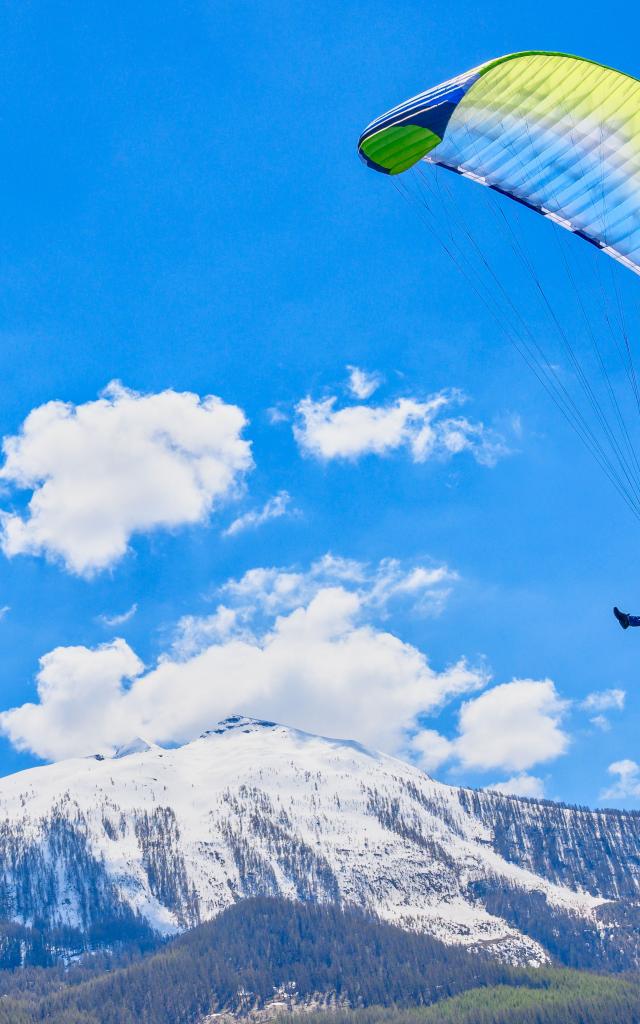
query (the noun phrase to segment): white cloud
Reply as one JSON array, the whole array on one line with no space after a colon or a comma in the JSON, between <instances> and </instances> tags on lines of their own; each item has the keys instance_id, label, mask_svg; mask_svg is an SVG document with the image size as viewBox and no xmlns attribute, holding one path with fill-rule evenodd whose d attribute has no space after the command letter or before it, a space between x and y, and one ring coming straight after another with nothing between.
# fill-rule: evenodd
<instances>
[{"instance_id":1,"label":"white cloud","mask_svg":"<svg viewBox=\"0 0 640 1024\"><path fill-rule=\"evenodd\" d=\"M559 696L552 681L515 680L489 688L477 697L464 703L459 712L457 735L451 740L429 730L425 740L418 734L412 739L410 748L427 771L447 761L451 762L458 768L475 771L499 769L521 773L536 764L547 762L566 752L570 739L560 724L568 705ZM434 752L437 760L434 766Z\"/></svg>"},{"instance_id":2,"label":"white cloud","mask_svg":"<svg viewBox=\"0 0 640 1024\"><path fill-rule=\"evenodd\" d=\"M349 388L352 394L357 398L361 400L367 400L379 387L382 381L380 375L376 373L370 373L356 366L350 365L346 367L350 371L349 378Z\"/></svg>"},{"instance_id":3,"label":"white cloud","mask_svg":"<svg viewBox=\"0 0 640 1024\"><path fill-rule=\"evenodd\" d=\"M180 659L187 659L204 650L214 642L227 640L233 633L237 638L241 617L237 610L220 604L215 612L207 616L186 615L181 618L177 624L175 636L172 645L172 653Z\"/></svg>"},{"instance_id":4,"label":"white cloud","mask_svg":"<svg viewBox=\"0 0 640 1024\"><path fill-rule=\"evenodd\" d=\"M251 608L258 606L268 614L275 614L281 611L289 610L310 599L319 587L313 571L306 574L302 572L271 567L250 569L238 580L230 580L221 588L221 592L237 603L246 604Z\"/></svg>"},{"instance_id":5,"label":"white cloud","mask_svg":"<svg viewBox=\"0 0 640 1024\"><path fill-rule=\"evenodd\" d=\"M11 609L11 605L5 605L0 607L0 620L4 619Z\"/></svg>"},{"instance_id":6,"label":"white cloud","mask_svg":"<svg viewBox=\"0 0 640 1024\"><path fill-rule=\"evenodd\" d=\"M0 727L18 748L31 750L44 759L56 759L111 749L115 737L130 739L132 734L127 719L125 681L138 676L143 668L142 662L122 639L117 639L92 650L80 646L56 648L41 658L37 680L38 704L28 703L0 715Z\"/></svg>"},{"instance_id":7,"label":"white cloud","mask_svg":"<svg viewBox=\"0 0 640 1024\"><path fill-rule=\"evenodd\" d=\"M608 768L608 773L617 778L615 782L601 793L601 800L615 799L640 798L640 765L630 759L624 759L610 764Z\"/></svg>"},{"instance_id":8,"label":"white cloud","mask_svg":"<svg viewBox=\"0 0 640 1024\"><path fill-rule=\"evenodd\" d=\"M490 784L484 788L502 793L508 795L540 799L544 797L544 780L539 777L525 773L521 773L504 781Z\"/></svg>"},{"instance_id":9,"label":"white cloud","mask_svg":"<svg viewBox=\"0 0 640 1024\"><path fill-rule=\"evenodd\" d=\"M60 647L43 658L37 681L39 701L0 714L0 727L15 746L48 758L110 750L139 734L159 743L187 741L235 709L325 734L351 737L392 752L405 748L407 732L415 732L417 717L427 715L451 700L486 685L487 675L461 661L439 672L431 667L424 653L377 625L371 618L377 607L369 602L379 572L328 555L306 574L255 570L230 597L237 606L220 606L212 616L182 618L174 647L148 672L123 639L97 649ZM343 580L331 584L326 577L332 573Z\"/></svg>"},{"instance_id":10,"label":"white cloud","mask_svg":"<svg viewBox=\"0 0 640 1024\"><path fill-rule=\"evenodd\" d=\"M269 421L272 425L278 425L282 423L290 421L290 413L281 405L277 405L267 409L266 414Z\"/></svg>"},{"instance_id":11,"label":"white cloud","mask_svg":"<svg viewBox=\"0 0 640 1024\"><path fill-rule=\"evenodd\" d=\"M121 613L112 615L102 614L98 616L98 620L104 625L110 627L118 626L124 624L132 619L135 615L137 613L138 607L137 603L133 603L127 610Z\"/></svg>"},{"instance_id":12,"label":"white cloud","mask_svg":"<svg viewBox=\"0 0 640 1024\"><path fill-rule=\"evenodd\" d=\"M136 394L114 381L97 400L80 405L53 401L31 411L17 435L3 439L5 460L0 479L18 489L32 490L26 515L1 512L1 544L5 555L43 554L64 564L69 571L86 577L114 565L125 553L132 534L205 522L215 506L236 492L243 474L253 466L249 443L240 436L247 422L241 409L213 396L204 397L170 390L150 395Z\"/></svg>"},{"instance_id":13,"label":"white cloud","mask_svg":"<svg viewBox=\"0 0 640 1024\"><path fill-rule=\"evenodd\" d=\"M289 610L310 600L320 590L327 587L346 585L357 591L362 604L384 611L393 600L408 600L417 612L438 614L450 592L451 586L459 577L445 565L405 565L398 560L386 558L375 565L327 554L314 562L307 571L272 567L250 569L238 580L230 580L221 589L222 593L239 605L258 607L270 615Z\"/></svg>"},{"instance_id":14,"label":"white cloud","mask_svg":"<svg viewBox=\"0 0 640 1024\"><path fill-rule=\"evenodd\" d=\"M410 750L417 758L422 768L429 773L434 772L454 756L455 748L453 743L435 730L423 728L413 737L410 743Z\"/></svg>"},{"instance_id":15,"label":"white cloud","mask_svg":"<svg viewBox=\"0 0 640 1024\"><path fill-rule=\"evenodd\" d=\"M210 615L181 618L171 648L148 670L122 639L95 648L59 647L42 658L37 680L38 701L0 713L0 729L16 747L49 759L111 750L141 734L158 743L185 742L234 710L326 734L354 738L393 753L409 752L430 772L447 763L473 770L499 769L516 771L521 793L535 785L525 771L534 764L550 760L567 750L568 738L560 726L565 706L550 681L518 680L492 688L461 705L457 734L451 739L422 725L444 706L489 685L488 673L461 660L440 672L431 667L425 653L381 626L381 619L394 601L408 601L421 608L456 577L444 566L407 565L388 558L373 566L328 554L304 570L272 568L253 569L219 589L224 599Z\"/></svg>"},{"instance_id":16,"label":"white cloud","mask_svg":"<svg viewBox=\"0 0 640 1024\"><path fill-rule=\"evenodd\" d=\"M568 747L568 737L561 727L561 719L567 705L560 698L552 681L516 680L492 688L473 700L462 705L459 718L459 736L456 742L456 754L462 767L483 770L499 768L521 772L536 764L552 760L565 752Z\"/></svg>"},{"instance_id":17,"label":"white cloud","mask_svg":"<svg viewBox=\"0 0 640 1024\"><path fill-rule=\"evenodd\" d=\"M582 701L580 706L585 710L589 711L600 712L611 710L623 710L626 696L626 691L617 688L607 689L607 690L592 692Z\"/></svg>"},{"instance_id":18,"label":"white cloud","mask_svg":"<svg viewBox=\"0 0 640 1024\"><path fill-rule=\"evenodd\" d=\"M603 715L599 714L590 718L590 722L599 729L604 732L610 731L611 725L608 719Z\"/></svg>"},{"instance_id":19,"label":"white cloud","mask_svg":"<svg viewBox=\"0 0 640 1024\"><path fill-rule=\"evenodd\" d=\"M233 536L248 529L254 529L273 519L279 518L288 514L293 515L296 511L290 509L291 497L286 490L282 490L268 500L261 509L247 512L235 519L223 532L223 536Z\"/></svg>"},{"instance_id":20,"label":"white cloud","mask_svg":"<svg viewBox=\"0 0 640 1024\"><path fill-rule=\"evenodd\" d=\"M623 710L627 692L618 688L612 688L607 690L591 692L578 706L588 712L598 712L590 717L590 723L603 732L610 731L611 725L608 719L602 712L614 710Z\"/></svg>"},{"instance_id":21,"label":"white cloud","mask_svg":"<svg viewBox=\"0 0 640 1024\"><path fill-rule=\"evenodd\" d=\"M370 602L384 608L394 599L409 598L412 602L414 609L423 613L438 614L442 609L450 593L451 586L458 578L458 574L451 570L446 565L434 566L416 566L406 570L398 560L386 559L379 563L375 576L371 582Z\"/></svg>"},{"instance_id":22,"label":"white cloud","mask_svg":"<svg viewBox=\"0 0 640 1024\"><path fill-rule=\"evenodd\" d=\"M443 411L465 400L460 391L440 391L423 402L412 398L400 398L385 405L376 406L354 405L336 409L336 396L317 401L307 397L296 405L295 439L303 453L324 460L338 459L355 460L367 454L385 455L406 447L415 463L421 463L431 459L445 460L466 450L481 464L491 466L508 451L505 441L499 434L480 423L474 423L463 417L442 417Z\"/></svg>"}]
</instances>

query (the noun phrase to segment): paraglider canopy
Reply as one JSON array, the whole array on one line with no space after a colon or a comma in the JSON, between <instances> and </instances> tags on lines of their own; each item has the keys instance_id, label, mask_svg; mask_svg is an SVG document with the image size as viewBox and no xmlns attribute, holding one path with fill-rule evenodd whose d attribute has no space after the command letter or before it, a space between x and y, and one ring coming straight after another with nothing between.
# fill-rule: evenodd
<instances>
[{"instance_id":1,"label":"paraglider canopy","mask_svg":"<svg viewBox=\"0 0 640 1024\"><path fill-rule=\"evenodd\" d=\"M605 280L600 266L607 263L594 248L610 256L627 270L640 274L640 80L587 58L539 50L500 56L411 98L368 124L357 145L361 159L370 167L390 177L398 192L414 204L431 233L521 356L634 514L640 520L640 375L636 373L630 330L616 275L617 268L609 261L610 281ZM515 223L516 206L496 196L496 202L472 204L462 211L441 167L486 188L471 191L490 200L495 192L537 212L551 222L561 264L555 271L565 269L560 293L555 279L549 291L534 263L527 231L521 241ZM492 244L502 234L510 248L510 274L493 265L494 245L474 236L472 206L493 207ZM526 289L515 284L513 269L520 264L531 294L538 305L538 314L526 307ZM574 247L569 242L568 232L592 244Z\"/></svg>"},{"instance_id":2,"label":"paraglider canopy","mask_svg":"<svg viewBox=\"0 0 640 1024\"><path fill-rule=\"evenodd\" d=\"M398 175L422 160L447 168L525 204L593 244L635 272L640 274L640 80L584 58L554 52L528 51L497 58L415 96L374 120L363 132L357 149L367 165L385 174Z\"/></svg>"}]
</instances>

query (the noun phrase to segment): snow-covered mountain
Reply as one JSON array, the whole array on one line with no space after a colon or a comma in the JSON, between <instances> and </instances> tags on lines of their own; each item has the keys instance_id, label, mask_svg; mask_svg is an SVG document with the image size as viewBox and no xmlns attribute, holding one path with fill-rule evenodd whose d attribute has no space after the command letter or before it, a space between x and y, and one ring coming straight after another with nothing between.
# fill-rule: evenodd
<instances>
[{"instance_id":1,"label":"snow-covered mountain","mask_svg":"<svg viewBox=\"0 0 640 1024\"><path fill-rule=\"evenodd\" d=\"M449 942L484 947L515 962L542 962L557 954L566 962L636 964L639 956L640 856L640 816L627 812L599 812L457 788L434 781L415 767L352 742L318 737L272 723L234 716L189 744L168 751L137 739L112 758L73 759L0 779L0 916L45 929L75 928L97 935L143 921L167 934L210 918L240 898L260 894L356 904L404 927L423 930Z\"/></svg>"}]
</instances>

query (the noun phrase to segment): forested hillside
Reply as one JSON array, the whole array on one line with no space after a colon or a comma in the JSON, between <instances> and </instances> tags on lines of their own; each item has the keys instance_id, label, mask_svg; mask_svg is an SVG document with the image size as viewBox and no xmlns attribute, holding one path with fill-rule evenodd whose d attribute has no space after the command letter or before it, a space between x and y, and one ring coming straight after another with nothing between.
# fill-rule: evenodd
<instances>
[{"instance_id":1,"label":"forested hillside","mask_svg":"<svg viewBox=\"0 0 640 1024\"><path fill-rule=\"evenodd\" d=\"M640 989L634 980L547 969L528 970L501 964L480 953L446 945L425 935L408 933L356 910L262 898L241 902L210 923L201 925L153 952L119 967L116 961L94 960L69 968L33 968L0 972L0 1024L198 1024L212 1013L223 1010L245 1017L278 997L285 1011L312 1001L339 1010L333 1024L370 1024L398 1019L398 1024L442 1021L495 1024L520 1020L567 1024L579 1021L626 1024L640 1019ZM533 1006L543 1008L547 1016L504 1017L507 1011L529 1012ZM570 1016L578 1006L591 1008L602 1016ZM316 1024L331 1024L334 1015L325 1010ZM435 1003L448 1017L429 1012L428 1007ZM348 1008L361 1008L354 1016Z\"/></svg>"},{"instance_id":2,"label":"forested hillside","mask_svg":"<svg viewBox=\"0 0 640 1024\"><path fill-rule=\"evenodd\" d=\"M235 1012L262 1005L282 986L301 998L330 993L352 1005L391 1004L406 1005L423 1004L474 986L509 981L515 974L512 968L422 935L410 933L367 916L355 909L343 911L333 905L322 906L269 899L246 900L225 912L213 922L201 925L146 957L119 969L96 972L91 963L70 970L34 968L0 974L0 1024L45 1020L97 1024L175 1024L196 1021L207 1012L225 1007Z\"/></svg>"},{"instance_id":3,"label":"forested hillside","mask_svg":"<svg viewBox=\"0 0 640 1024\"><path fill-rule=\"evenodd\" d=\"M309 1024L637 1024L640 1020L640 983L637 978L622 978L562 970L543 969L529 972L524 983L501 985L472 989L460 995L444 999L433 1006L407 1009L375 1007L352 1010L344 1009L329 1013L314 1013L304 1019ZM280 1024L297 1024L293 1014Z\"/></svg>"}]
</instances>

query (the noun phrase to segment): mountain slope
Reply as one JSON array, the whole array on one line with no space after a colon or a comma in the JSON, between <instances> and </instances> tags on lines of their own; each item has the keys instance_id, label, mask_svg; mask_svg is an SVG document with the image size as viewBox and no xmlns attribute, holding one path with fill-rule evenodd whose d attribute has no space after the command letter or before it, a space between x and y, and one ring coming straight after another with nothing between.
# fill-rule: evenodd
<instances>
[{"instance_id":1,"label":"mountain slope","mask_svg":"<svg viewBox=\"0 0 640 1024\"><path fill-rule=\"evenodd\" d=\"M551 955L570 964L629 966L638 963L640 816L628 813L590 811L455 788L433 781L415 767L352 742L327 739L277 725L233 716L194 742L170 751L137 742L114 759L75 759L17 774L0 781L0 898L3 917L47 929L71 926L84 935L99 925L109 934L146 925L167 935L211 918L239 899L259 895L353 904L404 927L424 931L448 943L483 947L511 962L544 963Z\"/></svg>"},{"instance_id":2,"label":"mountain slope","mask_svg":"<svg viewBox=\"0 0 640 1024\"><path fill-rule=\"evenodd\" d=\"M59 968L0 973L0 1024L204 1024L229 1021L232 1014L257 1023L290 1009L288 1021L308 1019L318 1024L418 1024L429 1016L424 1007L437 1002L447 1020L458 1021L458 1010L473 1024L485 1017L471 1011L544 1007L546 1023L636 1021L640 1003L639 982L610 975L542 968L534 970L510 967L459 946L446 946L431 937L407 932L352 909L263 898L243 901L209 921L172 940L155 953L119 968L112 963L97 964L93 956L66 971ZM452 997L465 992L469 995L462 1005ZM371 1009L348 1012L349 1006Z\"/></svg>"}]
</instances>

